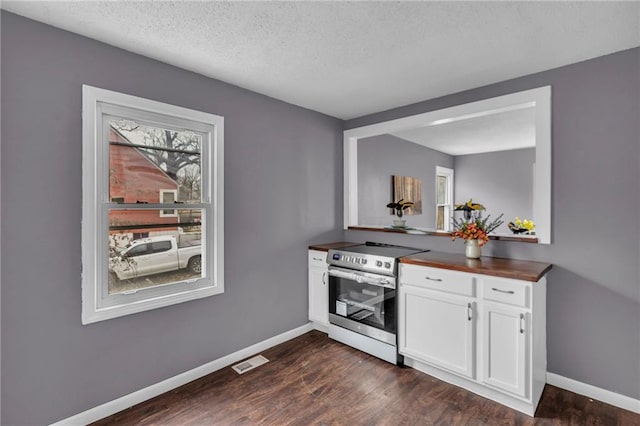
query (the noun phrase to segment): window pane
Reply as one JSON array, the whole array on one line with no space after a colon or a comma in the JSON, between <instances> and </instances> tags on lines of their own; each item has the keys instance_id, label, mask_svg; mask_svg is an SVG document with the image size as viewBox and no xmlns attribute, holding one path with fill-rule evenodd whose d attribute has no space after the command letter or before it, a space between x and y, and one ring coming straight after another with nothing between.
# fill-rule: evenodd
<instances>
[{"instance_id":1,"label":"window pane","mask_svg":"<svg viewBox=\"0 0 640 426\"><path fill-rule=\"evenodd\" d=\"M439 230L444 230L444 222L445 216L444 211L445 213L445 207L443 206L437 206L437 210L436 229Z\"/></svg>"},{"instance_id":2,"label":"window pane","mask_svg":"<svg viewBox=\"0 0 640 426\"><path fill-rule=\"evenodd\" d=\"M447 203L446 198L447 184L447 180L446 176L437 176L437 198L436 203L439 204L445 204Z\"/></svg>"},{"instance_id":3,"label":"window pane","mask_svg":"<svg viewBox=\"0 0 640 426\"><path fill-rule=\"evenodd\" d=\"M110 198L122 198L124 203L162 203L162 190L166 191L164 197L170 193L173 199L165 202L201 202L201 163L202 135L187 131L176 131L147 125L130 120L112 119L109 122L109 190Z\"/></svg>"},{"instance_id":4,"label":"window pane","mask_svg":"<svg viewBox=\"0 0 640 426\"><path fill-rule=\"evenodd\" d=\"M178 283L203 277L202 239L202 225L204 217L202 209L176 209L175 217L161 217L158 209L135 210L131 209L110 209L108 213L109 217L109 260L109 294L121 293L161 285Z\"/></svg>"}]
</instances>

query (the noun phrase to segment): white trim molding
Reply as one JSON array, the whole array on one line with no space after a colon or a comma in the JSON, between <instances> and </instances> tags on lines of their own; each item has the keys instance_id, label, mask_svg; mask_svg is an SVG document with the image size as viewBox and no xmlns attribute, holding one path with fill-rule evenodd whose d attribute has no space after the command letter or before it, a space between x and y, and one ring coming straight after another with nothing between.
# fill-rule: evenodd
<instances>
[{"instance_id":1,"label":"white trim molding","mask_svg":"<svg viewBox=\"0 0 640 426\"><path fill-rule=\"evenodd\" d=\"M547 372L547 383L554 386L612 405L616 407L631 411L640 414L640 400L636 399L594 386L552 373Z\"/></svg>"},{"instance_id":2,"label":"white trim molding","mask_svg":"<svg viewBox=\"0 0 640 426\"><path fill-rule=\"evenodd\" d=\"M83 123L83 163L82 256L82 325L224 293L224 117L94 87L82 85ZM162 190L174 192L174 200L170 203L165 203L161 194L158 205L146 199L143 203L111 203L109 198L110 184L110 147L108 141L110 121L121 119L132 120L136 123L180 132L187 130L200 136L200 149L201 195L200 200L180 204L180 209L200 210L202 235L201 254L202 261L200 278L179 280L166 284L138 288L125 292L109 293L109 243L110 223L109 214L110 210L158 210L160 216L177 216L176 195L179 189ZM165 215L166 210L174 214Z\"/></svg>"},{"instance_id":3,"label":"white trim molding","mask_svg":"<svg viewBox=\"0 0 640 426\"><path fill-rule=\"evenodd\" d=\"M167 392L233 364L279 344L295 338L314 329L313 323L308 323L250 346L213 361L134 392L52 424L51 426L67 426L92 423Z\"/></svg>"},{"instance_id":4,"label":"white trim molding","mask_svg":"<svg viewBox=\"0 0 640 426\"><path fill-rule=\"evenodd\" d=\"M344 131L344 161L343 165L344 205L344 228L367 225L358 223L358 140L369 137L423 127L439 125L461 120L480 117L524 108L535 107L536 163L536 173L534 177L534 220L536 224L536 234L539 244L551 244L552 239L551 206L552 182L551 97L551 85L536 88L423 113L350 129Z\"/></svg>"}]
</instances>

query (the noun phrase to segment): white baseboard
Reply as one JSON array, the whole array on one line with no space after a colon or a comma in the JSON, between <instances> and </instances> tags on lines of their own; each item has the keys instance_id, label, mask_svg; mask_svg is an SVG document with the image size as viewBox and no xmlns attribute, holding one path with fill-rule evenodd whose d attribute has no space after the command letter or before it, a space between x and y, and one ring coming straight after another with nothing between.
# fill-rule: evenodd
<instances>
[{"instance_id":1,"label":"white baseboard","mask_svg":"<svg viewBox=\"0 0 640 426\"><path fill-rule=\"evenodd\" d=\"M52 424L51 426L84 425L94 422L152 398L235 363L267 349L292 339L314 329L313 323L308 323L302 326L278 335L208 363L172 377L137 391Z\"/></svg>"},{"instance_id":2,"label":"white baseboard","mask_svg":"<svg viewBox=\"0 0 640 426\"><path fill-rule=\"evenodd\" d=\"M314 329L324 333L327 334L328 334L328 325L323 324L321 323L313 322L313 327Z\"/></svg>"},{"instance_id":3,"label":"white baseboard","mask_svg":"<svg viewBox=\"0 0 640 426\"><path fill-rule=\"evenodd\" d=\"M94 422L152 398L240 361L267 349L297 337L314 329L327 332L311 322L302 326L265 340L243 349L155 384L52 424L51 426L84 425ZM554 386L607 403L614 406L634 412L640 413L640 400L635 399L555 374L547 372L547 383Z\"/></svg>"},{"instance_id":4,"label":"white baseboard","mask_svg":"<svg viewBox=\"0 0 640 426\"><path fill-rule=\"evenodd\" d=\"M640 413L640 400L629 397L584 383L558 375L553 373L547 372L547 383L554 386L582 395L586 396L611 405L637 413Z\"/></svg>"}]
</instances>

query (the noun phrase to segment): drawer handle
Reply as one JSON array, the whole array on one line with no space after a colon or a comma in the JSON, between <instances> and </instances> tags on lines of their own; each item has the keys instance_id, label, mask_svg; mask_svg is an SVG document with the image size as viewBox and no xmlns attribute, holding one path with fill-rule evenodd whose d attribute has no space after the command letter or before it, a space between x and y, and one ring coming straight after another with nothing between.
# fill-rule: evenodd
<instances>
[{"instance_id":1,"label":"drawer handle","mask_svg":"<svg viewBox=\"0 0 640 426\"><path fill-rule=\"evenodd\" d=\"M524 314L521 313L520 316L520 333L523 334L524 334Z\"/></svg>"},{"instance_id":2,"label":"drawer handle","mask_svg":"<svg viewBox=\"0 0 640 426\"><path fill-rule=\"evenodd\" d=\"M498 292L508 294L513 294L516 292L509 290L510 291L498 289L496 288L492 288L492 290Z\"/></svg>"},{"instance_id":3,"label":"drawer handle","mask_svg":"<svg viewBox=\"0 0 640 426\"><path fill-rule=\"evenodd\" d=\"M468 321L471 321L472 319L472 307L471 303L468 303L467 309Z\"/></svg>"},{"instance_id":4,"label":"drawer handle","mask_svg":"<svg viewBox=\"0 0 640 426\"><path fill-rule=\"evenodd\" d=\"M442 282L443 280L440 278L432 278L428 276L426 276L425 279L432 281L438 282Z\"/></svg>"},{"instance_id":5,"label":"drawer handle","mask_svg":"<svg viewBox=\"0 0 640 426\"><path fill-rule=\"evenodd\" d=\"M322 280L323 285L327 285L326 284L325 278L327 273L325 272L323 272L322 279Z\"/></svg>"},{"instance_id":6,"label":"drawer handle","mask_svg":"<svg viewBox=\"0 0 640 426\"><path fill-rule=\"evenodd\" d=\"M317 261L321 261L324 259L320 258L313 257L312 259Z\"/></svg>"}]
</instances>

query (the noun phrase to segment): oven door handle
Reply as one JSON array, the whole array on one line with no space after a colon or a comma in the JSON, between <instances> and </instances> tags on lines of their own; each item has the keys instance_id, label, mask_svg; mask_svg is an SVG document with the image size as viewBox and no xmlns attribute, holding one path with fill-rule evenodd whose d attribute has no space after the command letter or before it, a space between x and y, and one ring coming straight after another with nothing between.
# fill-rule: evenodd
<instances>
[{"instance_id":1,"label":"oven door handle","mask_svg":"<svg viewBox=\"0 0 640 426\"><path fill-rule=\"evenodd\" d=\"M395 286L389 278L382 276L374 276L366 275L362 273L355 271L347 270L339 268L329 268L329 276L332 276L346 279L370 285L378 286L382 287L395 288Z\"/></svg>"}]
</instances>

